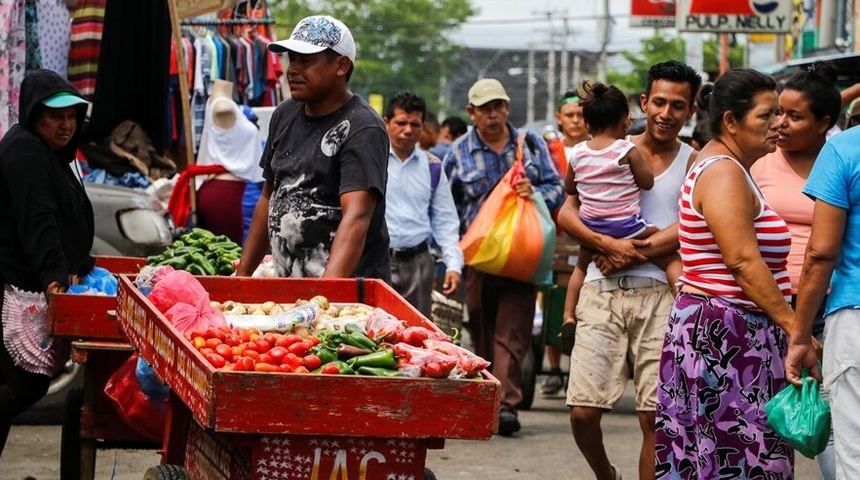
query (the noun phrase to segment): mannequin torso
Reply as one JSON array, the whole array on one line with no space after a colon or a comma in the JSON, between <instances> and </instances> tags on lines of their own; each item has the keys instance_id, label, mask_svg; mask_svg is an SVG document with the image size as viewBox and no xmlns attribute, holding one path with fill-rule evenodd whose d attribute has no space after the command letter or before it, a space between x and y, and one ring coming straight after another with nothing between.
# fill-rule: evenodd
<instances>
[{"instance_id":1,"label":"mannequin torso","mask_svg":"<svg viewBox=\"0 0 860 480\"><path fill-rule=\"evenodd\" d=\"M213 120L214 124L221 128L227 129L232 128L236 121L236 116L235 109L232 103L232 93L233 87L232 83L219 79L214 82L212 88L212 93L209 100L213 115ZM220 98L226 98L231 102L215 101Z\"/></svg>"}]
</instances>

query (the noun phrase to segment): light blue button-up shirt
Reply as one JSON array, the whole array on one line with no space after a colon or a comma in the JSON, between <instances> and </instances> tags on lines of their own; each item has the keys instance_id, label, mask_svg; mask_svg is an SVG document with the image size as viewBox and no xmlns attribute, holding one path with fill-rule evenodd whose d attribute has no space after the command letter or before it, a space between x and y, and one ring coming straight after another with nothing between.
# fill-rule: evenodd
<instances>
[{"instance_id":1,"label":"light blue button-up shirt","mask_svg":"<svg viewBox=\"0 0 860 480\"><path fill-rule=\"evenodd\" d=\"M386 194L386 217L392 249L401 249L413 247L432 238L441 248L446 270L461 273L463 265L463 254L459 247L459 219L446 174L441 170L439 183L431 199L431 181L428 154L416 145L414 152L403 162L392 150L388 153L388 180Z\"/></svg>"}]
</instances>

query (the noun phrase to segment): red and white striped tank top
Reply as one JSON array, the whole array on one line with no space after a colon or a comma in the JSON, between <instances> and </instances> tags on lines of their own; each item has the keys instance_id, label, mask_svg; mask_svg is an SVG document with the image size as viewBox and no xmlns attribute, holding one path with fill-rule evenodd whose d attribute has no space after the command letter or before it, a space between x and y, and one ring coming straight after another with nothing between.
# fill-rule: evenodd
<instances>
[{"instance_id":1,"label":"red and white striped tank top","mask_svg":"<svg viewBox=\"0 0 860 480\"><path fill-rule=\"evenodd\" d=\"M693 190L698 178L704 170L718 161L727 160L734 162L742 169L749 185L759 200L761 209L753 223L762 257L775 278L777 284L786 300L790 300L791 290L790 278L786 267L788 254L791 246L791 237L787 225L778 214L767 205L763 196L746 170L733 158L725 156L715 156L703 160L689 172L683 185L679 202L679 228L680 254L683 265L683 273L679 282L692 286L710 294L722 297L731 302L754 311L761 311L743 292L725 264L719 248L702 215L692 207Z\"/></svg>"}]
</instances>

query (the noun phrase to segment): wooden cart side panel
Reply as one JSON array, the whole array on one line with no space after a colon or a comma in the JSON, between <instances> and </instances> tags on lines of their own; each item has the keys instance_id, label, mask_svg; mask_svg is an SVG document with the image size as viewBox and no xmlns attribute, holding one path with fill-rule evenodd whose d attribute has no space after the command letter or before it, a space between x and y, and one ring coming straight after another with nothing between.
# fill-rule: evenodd
<instances>
[{"instance_id":1,"label":"wooden cart side panel","mask_svg":"<svg viewBox=\"0 0 860 480\"><path fill-rule=\"evenodd\" d=\"M128 277L121 275L117 301L117 316L122 330L131 345L135 347L160 376L182 400L192 412L195 418L205 426L211 426L212 415L210 408L213 403L211 399L211 377L214 370L196 349L188 342L178 332L137 289Z\"/></svg>"},{"instance_id":2,"label":"wooden cart side panel","mask_svg":"<svg viewBox=\"0 0 860 480\"><path fill-rule=\"evenodd\" d=\"M52 335L65 338L76 339L125 340L116 321L107 318L107 311L116 309L116 296L56 294L50 300L50 310L52 329ZM146 262L144 258L115 256L95 256L95 265L107 269L110 273L119 274L137 273Z\"/></svg>"},{"instance_id":3,"label":"wooden cart side panel","mask_svg":"<svg viewBox=\"0 0 860 480\"><path fill-rule=\"evenodd\" d=\"M219 432L283 434L301 434L403 438L443 438L488 439L496 426L500 396L499 382L488 374L481 380L444 380L420 378L396 378L216 371L179 333L132 284L129 278L121 276L117 316L129 340L190 409L195 419L203 425ZM309 282L280 279L259 284L261 288L280 291L293 298L289 285L296 285L300 291ZM235 300L244 302L273 297L264 291L252 300L241 296L246 285L235 290ZM402 299L381 295L378 306L387 308ZM333 301L349 301L347 297L336 297L337 291L324 289L315 291L331 293ZM354 280L343 284L328 284L343 290L354 289ZM215 283L201 277L201 281L207 289Z\"/></svg>"},{"instance_id":4,"label":"wooden cart side panel","mask_svg":"<svg viewBox=\"0 0 860 480\"><path fill-rule=\"evenodd\" d=\"M392 438L439 438L484 439L490 438L498 414L499 384L497 380L444 380L421 378L395 378L226 372L217 371L213 376L215 396L214 427L217 431L304 434L343 436L368 436Z\"/></svg>"},{"instance_id":5,"label":"wooden cart side panel","mask_svg":"<svg viewBox=\"0 0 860 480\"><path fill-rule=\"evenodd\" d=\"M52 335L72 339L89 339L120 340L124 339L116 321L108 319L107 312L116 308L116 296L79 295L62 293L51 296L49 304L52 329Z\"/></svg>"}]
</instances>

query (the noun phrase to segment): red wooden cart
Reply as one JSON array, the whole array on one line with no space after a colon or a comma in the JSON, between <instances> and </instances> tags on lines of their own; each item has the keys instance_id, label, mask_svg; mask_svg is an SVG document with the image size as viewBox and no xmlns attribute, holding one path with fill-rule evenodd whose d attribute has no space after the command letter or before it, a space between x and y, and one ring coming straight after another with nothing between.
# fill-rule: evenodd
<instances>
[{"instance_id":1,"label":"red wooden cart","mask_svg":"<svg viewBox=\"0 0 860 480\"><path fill-rule=\"evenodd\" d=\"M72 361L84 365L84 375L82 387L71 391L67 397L61 437L61 480L88 480L94 478L96 454L98 448L159 448L160 444L144 437L124 422L104 392L104 387L111 374L126 361L134 350L127 342L114 318L109 317L108 312L116 310L116 296L59 294L52 297L50 303L52 335L72 341ZM123 273L137 273L145 263L145 258L106 256L96 256L96 265L116 274Z\"/></svg>"},{"instance_id":2,"label":"red wooden cart","mask_svg":"<svg viewBox=\"0 0 860 480\"><path fill-rule=\"evenodd\" d=\"M497 425L500 395L499 382L485 371L480 379L462 380L216 371L127 278L121 275L116 318L129 341L171 387L174 402L165 435L163 465L151 469L146 478L232 479L294 478L299 479L343 478L354 479L423 478L426 449L444 447L444 438L489 439ZM258 303L268 301L287 302L322 294L334 303L362 303L383 308L409 324L437 328L381 281L356 279L268 279L199 277L213 300Z\"/></svg>"}]
</instances>

